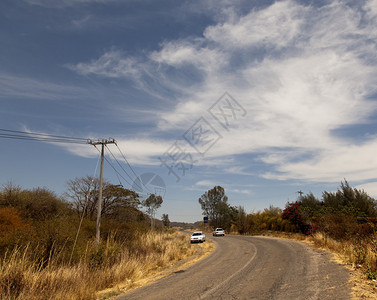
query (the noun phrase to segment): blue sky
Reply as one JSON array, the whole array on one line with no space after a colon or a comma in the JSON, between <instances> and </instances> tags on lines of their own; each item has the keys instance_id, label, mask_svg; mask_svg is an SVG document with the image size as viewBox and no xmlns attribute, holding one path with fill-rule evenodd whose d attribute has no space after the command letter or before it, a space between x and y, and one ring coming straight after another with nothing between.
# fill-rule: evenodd
<instances>
[{"instance_id":1,"label":"blue sky","mask_svg":"<svg viewBox=\"0 0 377 300\"><path fill-rule=\"evenodd\" d=\"M133 169L129 168L115 145L108 146L125 170L120 168L107 151L107 158L129 183L117 175L109 164L105 163L104 176L112 182L130 188L137 175L152 173L165 183L164 202L157 215L167 213L172 221L196 221L202 218L198 197L216 185L224 186L231 205L242 206L249 212L261 210L271 205L282 207L297 198L297 191L311 192L320 197L323 190L334 191L345 178L353 186L364 189L372 196L377 198L377 79L377 0L361 1L231 1L223 0L183 1L103 0L3 0L0 4L0 128L5 129L84 138L114 138ZM61 144L1 138L0 183L5 184L10 181L24 188L45 187L62 194L66 189L67 180L88 175L98 175L98 152L92 145Z\"/></svg>"}]
</instances>

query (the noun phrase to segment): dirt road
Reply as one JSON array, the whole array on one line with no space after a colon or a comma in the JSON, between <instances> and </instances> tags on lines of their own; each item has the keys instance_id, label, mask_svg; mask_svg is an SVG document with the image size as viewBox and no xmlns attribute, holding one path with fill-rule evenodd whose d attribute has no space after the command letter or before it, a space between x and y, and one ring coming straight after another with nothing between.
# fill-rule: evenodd
<instances>
[{"instance_id":1,"label":"dirt road","mask_svg":"<svg viewBox=\"0 0 377 300\"><path fill-rule=\"evenodd\" d=\"M351 287L349 283L349 273L347 269L332 260L332 255L324 251L312 248L304 244L294 241L282 239L262 237L230 236L212 238L217 245L216 249L211 255L194 265L155 282L152 284L135 290L118 297L117 300L126 299L274 299L351 299Z\"/></svg>"}]
</instances>

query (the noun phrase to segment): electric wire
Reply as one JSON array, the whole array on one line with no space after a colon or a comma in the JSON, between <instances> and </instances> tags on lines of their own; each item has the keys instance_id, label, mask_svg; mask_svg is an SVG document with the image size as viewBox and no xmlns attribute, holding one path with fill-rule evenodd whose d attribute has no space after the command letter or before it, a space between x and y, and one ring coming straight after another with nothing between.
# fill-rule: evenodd
<instances>
[{"instance_id":1,"label":"electric wire","mask_svg":"<svg viewBox=\"0 0 377 300\"><path fill-rule=\"evenodd\" d=\"M67 143L83 144L87 144L88 143L88 139L73 137L64 136L58 135L53 135L41 133L31 132L19 131L0 128L0 138L16 139L21 140L28 140L48 142Z\"/></svg>"},{"instance_id":2,"label":"electric wire","mask_svg":"<svg viewBox=\"0 0 377 300\"><path fill-rule=\"evenodd\" d=\"M122 184L122 183L118 174L116 172L115 174L120 184L121 186ZM107 146L106 144L106 148L108 148ZM109 149L107 150L111 151Z\"/></svg>"},{"instance_id":3,"label":"electric wire","mask_svg":"<svg viewBox=\"0 0 377 300\"><path fill-rule=\"evenodd\" d=\"M131 188L132 186L133 185L129 183L127 179L123 177L113 165L106 157L105 155L104 157L105 161L112 167L116 174L117 173ZM98 151L101 153L101 152L96 146L95 144L94 146L97 150Z\"/></svg>"},{"instance_id":4,"label":"electric wire","mask_svg":"<svg viewBox=\"0 0 377 300\"><path fill-rule=\"evenodd\" d=\"M73 137L58 135L54 135L42 133L22 131L0 128L0 138L37 141L59 143L63 143L86 144L90 144L91 140L83 138ZM139 184L138 180L134 179L120 163L106 144L106 147L110 153L113 158L117 163L122 170L139 189L144 190ZM109 160L105 156L105 159L114 170L119 181L121 183L119 176L132 188L132 184L123 176L118 171ZM117 144L115 143L121 155L131 170L134 175L139 178L137 174L127 160ZM97 146L96 149L100 152Z\"/></svg>"},{"instance_id":5,"label":"electric wire","mask_svg":"<svg viewBox=\"0 0 377 300\"><path fill-rule=\"evenodd\" d=\"M115 143L116 146L118 150L129 167L133 173L136 177L137 178L139 177L134 170L124 155L119 147L117 143Z\"/></svg>"},{"instance_id":6,"label":"electric wire","mask_svg":"<svg viewBox=\"0 0 377 300\"><path fill-rule=\"evenodd\" d=\"M152 193L148 187L143 183L141 177L138 175L136 173L128 161L123 153L119 147L117 143L115 143L116 146L119 152L135 176L137 180L134 181L135 184L141 192L145 190L147 190ZM139 184L140 182L142 185L141 187Z\"/></svg>"},{"instance_id":7,"label":"electric wire","mask_svg":"<svg viewBox=\"0 0 377 300\"><path fill-rule=\"evenodd\" d=\"M83 138L71 137L58 135L54 135L42 133L28 132L24 131L20 131L5 129L0 129L0 131L16 133L27 134L36 135L52 137L59 138L69 139L78 140L82 140L87 141L87 139Z\"/></svg>"},{"instance_id":8,"label":"electric wire","mask_svg":"<svg viewBox=\"0 0 377 300\"><path fill-rule=\"evenodd\" d=\"M138 182L137 184L136 179L133 179L123 167L112 152L106 144L106 147L113 158L117 163L119 166L125 173L133 182L136 185L142 190L142 188L138 186ZM136 177L137 179L137 176L135 173Z\"/></svg>"}]
</instances>

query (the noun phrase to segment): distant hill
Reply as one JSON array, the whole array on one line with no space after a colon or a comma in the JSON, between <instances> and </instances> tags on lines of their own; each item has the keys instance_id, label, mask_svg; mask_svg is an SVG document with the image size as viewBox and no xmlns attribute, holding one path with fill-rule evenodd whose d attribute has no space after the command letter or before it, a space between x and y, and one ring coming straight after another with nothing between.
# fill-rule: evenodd
<instances>
[{"instance_id":1,"label":"distant hill","mask_svg":"<svg viewBox=\"0 0 377 300\"><path fill-rule=\"evenodd\" d=\"M170 227L177 227L185 229L195 229L199 227L202 222L200 221L198 221L194 223L177 222L170 222Z\"/></svg>"}]
</instances>

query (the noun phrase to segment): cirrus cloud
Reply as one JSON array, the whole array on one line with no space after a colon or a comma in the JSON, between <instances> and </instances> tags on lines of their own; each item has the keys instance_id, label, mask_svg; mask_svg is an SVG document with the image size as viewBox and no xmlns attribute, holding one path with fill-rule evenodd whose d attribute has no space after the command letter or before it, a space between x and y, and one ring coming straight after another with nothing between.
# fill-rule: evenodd
<instances>
[{"instance_id":1,"label":"cirrus cloud","mask_svg":"<svg viewBox=\"0 0 377 300\"><path fill-rule=\"evenodd\" d=\"M152 52L141 58L129 57L120 51L111 51L88 63L81 63L69 67L81 74L131 79L138 83L139 88L151 93L151 82L163 87L164 92L173 94L177 105L169 109L164 108L156 112L158 129L168 136L170 132L189 128L202 115L220 130L217 123L208 115L207 109L227 90L248 113L245 118L237 120L231 130L221 132L223 138L206 155L211 159L233 156L237 154L250 154L273 168L271 172L259 174L266 178L285 180L294 178L312 181L338 181L345 177L354 180L366 180L377 177L372 172L377 166L374 156L377 139L371 134L361 143L350 136L335 135L335 130L367 123L375 117L376 109L377 71L377 58L375 54L377 30L376 1L365 1L358 5L350 6L341 1L332 1L325 6L306 5L290 0L276 2L269 6L253 10L243 15L237 15L234 10L223 10L223 21L207 27L202 36L162 42L160 49ZM248 162L236 160L234 167L239 169ZM150 159L157 153L143 153Z\"/></svg>"}]
</instances>

